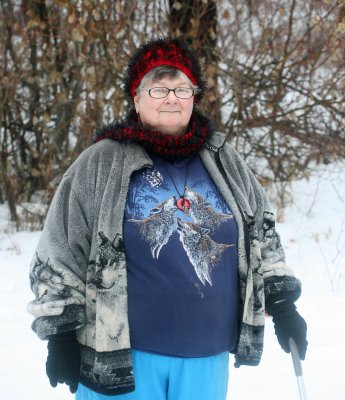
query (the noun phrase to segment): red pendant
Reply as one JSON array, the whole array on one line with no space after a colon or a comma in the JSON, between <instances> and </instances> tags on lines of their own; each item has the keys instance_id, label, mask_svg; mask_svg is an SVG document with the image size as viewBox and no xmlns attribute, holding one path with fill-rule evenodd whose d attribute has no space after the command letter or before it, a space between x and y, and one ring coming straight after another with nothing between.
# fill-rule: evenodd
<instances>
[{"instance_id":1,"label":"red pendant","mask_svg":"<svg viewBox=\"0 0 345 400\"><path fill-rule=\"evenodd\" d=\"M176 202L176 204L177 208L185 213L187 213L190 208L190 201L187 199L183 197L180 197Z\"/></svg>"}]
</instances>

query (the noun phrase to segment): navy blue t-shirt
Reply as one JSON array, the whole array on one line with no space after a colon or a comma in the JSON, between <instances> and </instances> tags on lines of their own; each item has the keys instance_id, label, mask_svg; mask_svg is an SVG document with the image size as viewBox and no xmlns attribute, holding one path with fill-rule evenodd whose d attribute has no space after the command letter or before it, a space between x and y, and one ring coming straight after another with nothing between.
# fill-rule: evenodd
<instances>
[{"instance_id":1,"label":"navy blue t-shirt","mask_svg":"<svg viewBox=\"0 0 345 400\"><path fill-rule=\"evenodd\" d=\"M147 351L182 357L199 357L212 355L233 349L237 341L238 297L237 240L238 234L237 225L231 211L210 176L198 155L175 162L171 162L152 154L153 168L145 168L132 174L125 211L124 237L128 274L128 309L131 347ZM185 197L185 208L180 210L175 203L183 193Z\"/></svg>"}]
</instances>

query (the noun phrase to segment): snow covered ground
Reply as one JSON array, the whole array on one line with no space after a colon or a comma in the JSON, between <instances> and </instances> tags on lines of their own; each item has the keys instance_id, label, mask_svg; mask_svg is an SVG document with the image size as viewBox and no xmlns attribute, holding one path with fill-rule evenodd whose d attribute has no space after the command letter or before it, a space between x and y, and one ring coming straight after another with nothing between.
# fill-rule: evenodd
<instances>
[{"instance_id":1,"label":"snow covered ground","mask_svg":"<svg viewBox=\"0 0 345 400\"><path fill-rule=\"evenodd\" d=\"M294 183L292 190L294 202L285 211L285 221L279 225L279 231L286 248L287 260L303 283L303 294L297 305L300 312L308 322L308 336L309 346L306 358L302 365L307 396L309 400L345 400L345 379L344 370L345 348L344 343L345 321L345 172L344 164L319 168L317 174L310 179ZM45 375L46 343L37 339L30 327L33 318L26 313L26 305L32 298L28 281L28 267L40 234L39 232L23 232L15 233L9 228L7 208L2 205L0 209L0 272L1 276L0 309L1 320L0 331L1 358L0 367L0 391L2 399L11 400L69 400L74 399L65 386L52 389ZM228 400L246 400L252 398L256 400L290 400L299 399L298 390L290 356L281 350L275 337L271 320L267 318L264 355L260 366L254 368L250 367L233 368L233 359L231 363Z\"/></svg>"}]
</instances>

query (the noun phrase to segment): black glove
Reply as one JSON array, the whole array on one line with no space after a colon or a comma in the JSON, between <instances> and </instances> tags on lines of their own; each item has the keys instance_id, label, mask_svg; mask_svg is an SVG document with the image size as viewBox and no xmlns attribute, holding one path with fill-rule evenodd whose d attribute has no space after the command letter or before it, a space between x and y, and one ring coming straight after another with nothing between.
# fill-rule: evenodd
<instances>
[{"instance_id":1,"label":"black glove","mask_svg":"<svg viewBox=\"0 0 345 400\"><path fill-rule=\"evenodd\" d=\"M269 313L272 315L274 324L275 332L279 343L283 350L288 353L290 352L289 337L293 338L296 343L301 361L302 359L304 361L308 343L306 339L307 325L305 321L296 310L296 306L292 303L285 300L275 303L270 308Z\"/></svg>"},{"instance_id":2,"label":"black glove","mask_svg":"<svg viewBox=\"0 0 345 400\"><path fill-rule=\"evenodd\" d=\"M75 393L77 390L79 380L80 364L80 346L76 339L75 331L74 331L48 337L49 338L48 347L48 355L46 365L46 373L50 381L51 387L56 387L58 383L64 383L69 386L71 393Z\"/></svg>"}]
</instances>

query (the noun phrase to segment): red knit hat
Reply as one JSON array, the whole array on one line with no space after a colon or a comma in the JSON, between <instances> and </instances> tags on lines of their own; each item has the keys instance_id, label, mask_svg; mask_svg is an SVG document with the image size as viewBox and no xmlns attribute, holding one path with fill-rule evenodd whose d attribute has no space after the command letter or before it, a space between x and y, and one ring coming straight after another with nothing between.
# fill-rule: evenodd
<instances>
[{"instance_id":1,"label":"red knit hat","mask_svg":"<svg viewBox=\"0 0 345 400\"><path fill-rule=\"evenodd\" d=\"M206 86L202 76L200 65L196 52L190 47L188 43L181 39L159 38L159 39L147 42L138 49L130 60L125 78L125 90L129 98L135 97L135 91L139 85L143 77L152 69L161 66L169 66L174 67L184 72L194 85L198 86L198 100L203 96Z\"/></svg>"}]
</instances>

